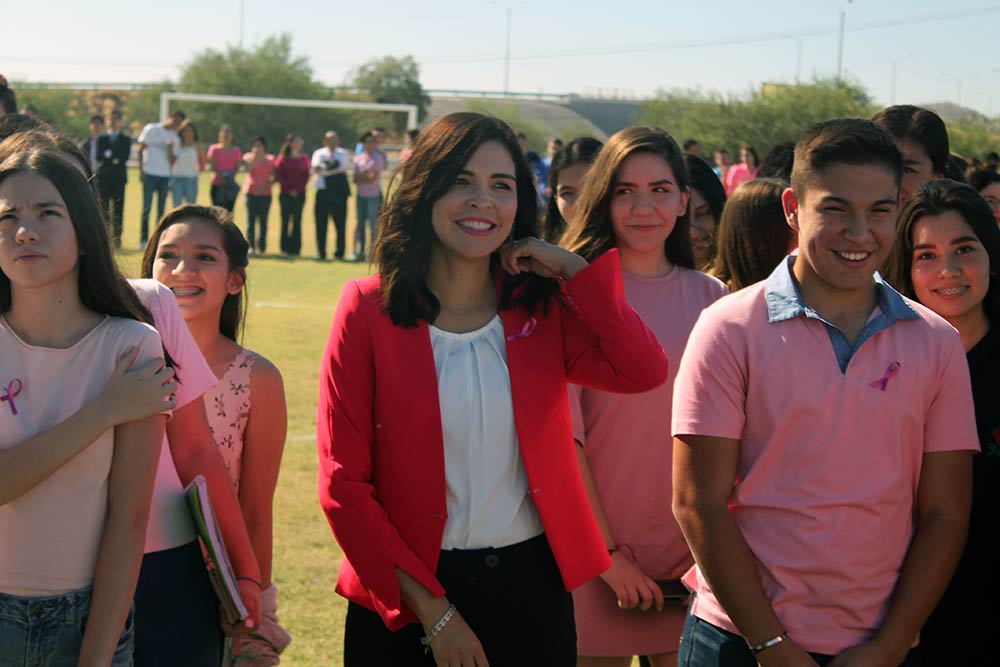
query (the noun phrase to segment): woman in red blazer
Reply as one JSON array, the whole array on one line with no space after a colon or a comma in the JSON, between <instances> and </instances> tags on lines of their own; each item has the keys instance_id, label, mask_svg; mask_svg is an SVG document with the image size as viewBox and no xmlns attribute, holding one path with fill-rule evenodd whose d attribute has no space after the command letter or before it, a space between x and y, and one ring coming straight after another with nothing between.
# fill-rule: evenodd
<instances>
[{"instance_id":1,"label":"woman in red blazer","mask_svg":"<svg viewBox=\"0 0 1000 667\"><path fill-rule=\"evenodd\" d=\"M654 337L624 300L619 262L614 250L589 265L579 256L535 239L536 204L533 180L512 131L500 120L472 113L444 115L425 129L401 172L399 188L382 213L375 258L381 274L345 284L321 367L317 436L320 464L319 496L344 555L336 591L350 600L345 636L345 665L574 665L575 635L570 590L602 572L611 564L578 474L567 403L566 382L619 392L641 392L661 384L667 375L666 357Z\"/></svg>"}]
</instances>

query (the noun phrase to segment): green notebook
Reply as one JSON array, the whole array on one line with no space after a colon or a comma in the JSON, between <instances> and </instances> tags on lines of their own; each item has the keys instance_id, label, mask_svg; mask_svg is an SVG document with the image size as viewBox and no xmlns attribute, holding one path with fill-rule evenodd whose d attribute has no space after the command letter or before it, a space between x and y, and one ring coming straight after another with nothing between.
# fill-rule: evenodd
<instances>
[{"instance_id":1,"label":"green notebook","mask_svg":"<svg viewBox=\"0 0 1000 667\"><path fill-rule=\"evenodd\" d=\"M229 623L234 625L249 617L238 588L237 581L220 532L205 480L202 475L197 475L185 490L185 495L198 535L210 580L219 599L223 614Z\"/></svg>"}]
</instances>

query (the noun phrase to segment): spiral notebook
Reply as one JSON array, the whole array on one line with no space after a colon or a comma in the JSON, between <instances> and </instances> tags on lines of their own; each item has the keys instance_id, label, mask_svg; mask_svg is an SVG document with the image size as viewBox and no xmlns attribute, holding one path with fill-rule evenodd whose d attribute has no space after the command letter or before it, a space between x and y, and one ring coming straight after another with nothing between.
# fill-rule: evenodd
<instances>
[{"instance_id":1,"label":"spiral notebook","mask_svg":"<svg viewBox=\"0 0 1000 667\"><path fill-rule=\"evenodd\" d=\"M248 617L248 613L238 589L237 580L225 547L212 505L205 479L199 474L192 481L185 490L186 499L197 531L210 581L219 599L223 613L229 623L234 625Z\"/></svg>"}]
</instances>

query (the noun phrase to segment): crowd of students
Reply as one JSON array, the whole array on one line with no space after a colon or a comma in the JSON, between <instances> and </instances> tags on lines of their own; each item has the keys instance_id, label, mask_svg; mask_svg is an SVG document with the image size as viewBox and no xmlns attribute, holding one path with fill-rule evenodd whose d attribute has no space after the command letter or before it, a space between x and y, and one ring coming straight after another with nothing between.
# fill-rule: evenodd
<instances>
[{"instance_id":1,"label":"crowd of students","mask_svg":"<svg viewBox=\"0 0 1000 667\"><path fill-rule=\"evenodd\" d=\"M821 121L758 165L754 150L742 162L753 175L726 195L726 179L659 127L630 127L602 143L584 137L555 148L542 180L511 127L490 116L457 112L432 121L415 140L368 241L377 274L345 283L320 365L317 440L321 507L344 554L336 590L349 601L343 642L346 665L629 665L634 656L659 666L831 665L835 667L992 664L989 630L1000 620L987 602L1000 590L1000 535L993 517L1000 450L1000 404L996 399L1000 257L996 178L980 169L964 180L940 118L924 108L898 105L867 119ZM126 281L117 270L101 196L90 181L95 156L41 123L0 116L0 420L0 656L0 664L91 665L275 665L291 638L279 623L271 563L271 505L286 432L282 375L269 361L240 345L247 267L262 219L244 236L225 207L182 204L159 217L142 256L142 279ZM181 491L198 474L206 479L249 616L240 627L222 625ZM309 165L322 180L324 215L342 216L345 152L330 132ZM301 139L289 136L281 155L304 187ZM270 158L261 140L251 154L250 178L259 186ZM364 137L362 172L378 170L375 137ZM285 206L301 210L301 190L290 188Z\"/></svg>"}]
</instances>

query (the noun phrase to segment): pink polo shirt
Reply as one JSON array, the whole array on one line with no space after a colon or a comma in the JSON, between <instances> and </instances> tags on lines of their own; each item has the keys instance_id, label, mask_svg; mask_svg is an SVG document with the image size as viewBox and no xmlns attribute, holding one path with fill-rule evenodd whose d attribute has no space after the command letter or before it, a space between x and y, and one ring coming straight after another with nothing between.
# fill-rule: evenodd
<instances>
[{"instance_id":1,"label":"pink polo shirt","mask_svg":"<svg viewBox=\"0 0 1000 667\"><path fill-rule=\"evenodd\" d=\"M774 294L776 280L791 285L788 260L769 279L720 300L703 312L692 332L679 369L674 394L672 433L713 436L741 440L736 480L728 505L756 559L765 592L791 638L808 651L832 655L870 639L883 622L914 532L914 505L924 453L978 449L967 363L957 331L934 313L880 284L880 304L870 322L890 312L892 323L864 340L848 359L838 359L827 324L815 317L780 315L781 297ZM692 614L728 631L738 632L697 566Z\"/></svg>"}]
</instances>

